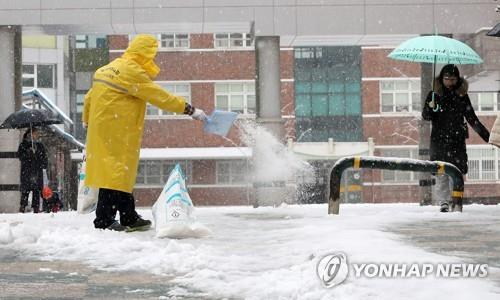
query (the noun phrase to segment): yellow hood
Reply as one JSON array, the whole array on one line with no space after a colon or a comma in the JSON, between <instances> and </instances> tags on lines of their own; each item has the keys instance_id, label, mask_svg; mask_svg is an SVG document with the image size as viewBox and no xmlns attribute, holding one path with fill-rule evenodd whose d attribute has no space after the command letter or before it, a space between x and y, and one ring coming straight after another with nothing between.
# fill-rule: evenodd
<instances>
[{"instance_id":1,"label":"yellow hood","mask_svg":"<svg viewBox=\"0 0 500 300\"><path fill-rule=\"evenodd\" d=\"M145 34L139 34L131 41L128 47L122 57L126 59L132 60L139 64L147 73L152 79L158 75L160 68L155 64L154 60L157 53L158 45L158 41L154 36Z\"/></svg>"}]
</instances>

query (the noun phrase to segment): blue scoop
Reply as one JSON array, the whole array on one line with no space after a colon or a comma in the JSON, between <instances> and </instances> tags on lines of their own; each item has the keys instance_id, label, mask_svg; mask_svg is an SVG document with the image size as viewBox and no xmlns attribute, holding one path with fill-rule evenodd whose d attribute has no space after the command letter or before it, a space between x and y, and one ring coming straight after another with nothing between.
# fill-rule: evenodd
<instances>
[{"instance_id":1,"label":"blue scoop","mask_svg":"<svg viewBox=\"0 0 500 300\"><path fill-rule=\"evenodd\" d=\"M210 116L205 120L204 125L204 132L222 136L226 136L234 122L238 114L234 112L214 110Z\"/></svg>"}]
</instances>

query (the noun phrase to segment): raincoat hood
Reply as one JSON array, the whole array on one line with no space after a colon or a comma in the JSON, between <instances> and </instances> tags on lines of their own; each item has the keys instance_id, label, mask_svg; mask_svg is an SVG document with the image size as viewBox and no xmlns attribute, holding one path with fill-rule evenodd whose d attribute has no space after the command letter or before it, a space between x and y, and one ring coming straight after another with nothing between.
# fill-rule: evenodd
<instances>
[{"instance_id":1,"label":"raincoat hood","mask_svg":"<svg viewBox=\"0 0 500 300\"><path fill-rule=\"evenodd\" d=\"M131 41L128 47L122 57L128 59L132 60L139 64L146 72L151 79L155 78L158 74L160 72L160 68L155 64L154 60L157 53L158 45L158 41L154 36L145 34L139 34Z\"/></svg>"}]
</instances>

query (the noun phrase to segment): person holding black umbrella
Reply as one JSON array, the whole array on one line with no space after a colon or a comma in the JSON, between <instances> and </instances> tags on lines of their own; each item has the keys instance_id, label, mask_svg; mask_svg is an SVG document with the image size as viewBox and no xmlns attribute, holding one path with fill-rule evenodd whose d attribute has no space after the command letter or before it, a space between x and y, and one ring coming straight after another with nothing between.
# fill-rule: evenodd
<instances>
[{"instance_id":1,"label":"person holding black umbrella","mask_svg":"<svg viewBox=\"0 0 500 300\"><path fill-rule=\"evenodd\" d=\"M459 70L456 65L448 64L443 67L439 75L434 81L435 91L430 91L426 99L426 102L422 110L422 118L432 122L432 128L430 146L430 159L434 161L441 161L450 163L454 165L465 175L468 171L468 159L466 149L466 140L468 137L468 127L465 119L486 143L488 142L490 133L480 121L475 113L468 95L468 84L466 80L460 76ZM451 199L449 179L447 175L436 176L436 188L435 195L439 204L441 205L441 212L445 212L449 211L449 200Z\"/></svg>"},{"instance_id":2,"label":"person holding black umbrella","mask_svg":"<svg viewBox=\"0 0 500 300\"><path fill-rule=\"evenodd\" d=\"M17 151L18 157L21 163L20 182L21 198L19 212L24 213L27 205L30 192L32 193L32 208L34 213L38 213L40 210L40 200L44 183L44 175L48 166L48 161L47 152L43 144L39 140L39 130L36 128L31 128L26 131L20 144Z\"/></svg>"}]
</instances>

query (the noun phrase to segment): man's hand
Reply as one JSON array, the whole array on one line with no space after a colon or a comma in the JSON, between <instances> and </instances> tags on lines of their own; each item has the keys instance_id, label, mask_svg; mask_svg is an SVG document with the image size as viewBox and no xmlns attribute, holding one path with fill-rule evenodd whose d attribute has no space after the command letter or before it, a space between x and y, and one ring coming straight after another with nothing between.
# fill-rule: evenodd
<instances>
[{"instance_id":1,"label":"man's hand","mask_svg":"<svg viewBox=\"0 0 500 300\"><path fill-rule=\"evenodd\" d=\"M204 111L200 109L196 108L195 108L193 113L191 115L192 118L196 120L203 121L204 121L208 118L207 117Z\"/></svg>"}]
</instances>

